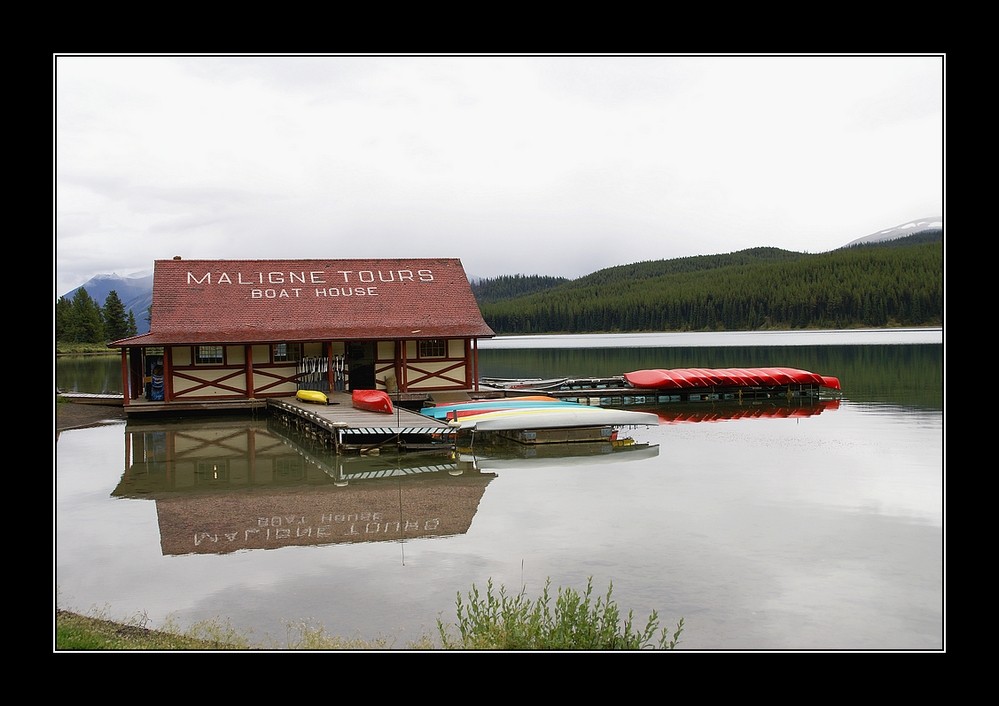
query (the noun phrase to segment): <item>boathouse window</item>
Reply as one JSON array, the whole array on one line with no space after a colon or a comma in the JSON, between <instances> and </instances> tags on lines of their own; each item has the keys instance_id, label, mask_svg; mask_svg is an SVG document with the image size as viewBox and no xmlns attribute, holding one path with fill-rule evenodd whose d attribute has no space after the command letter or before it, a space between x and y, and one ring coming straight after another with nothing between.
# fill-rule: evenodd
<instances>
[{"instance_id":1,"label":"boathouse window","mask_svg":"<svg viewBox=\"0 0 999 706\"><path fill-rule=\"evenodd\" d=\"M219 345L204 345L196 347L196 352L195 363L199 365L223 364L223 347Z\"/></svg>"},{"instance_id":2,"label":"boathouse window","mask_svg":"<svg viewBox=\"0 0 999 706\"><path fill-rule=\"evenodd\" d=\"M446 343L444 339L429 339L427 340L422 340L418 342L418 350L420 358L443 358L446 354Z\"/></svg>"},{"instance_id":3,"label":"boathouse window","mask_svg":"<svg viewBox=\"0 0 999 706\"><path fill-rule=\"evenodd\" d=\"M281 343L272 345L272 362L293 362L301 359L301 344L297 343Z\"/></svg>"}]
</instances>

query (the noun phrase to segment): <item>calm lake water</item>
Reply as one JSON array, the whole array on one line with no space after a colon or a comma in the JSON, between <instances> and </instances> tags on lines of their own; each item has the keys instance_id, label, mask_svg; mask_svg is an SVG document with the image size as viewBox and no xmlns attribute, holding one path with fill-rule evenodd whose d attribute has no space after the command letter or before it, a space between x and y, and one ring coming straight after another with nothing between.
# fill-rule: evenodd
<instances>
[{"instance_id":1,"label":"calm lake water","mask_svg":"<svg viewBox=\"0 0 999 706\"><path fill-rule=\"evenodd\" d=\"M600 596L613 581L613 599L640 624L655 610L664 628L684 619L680 650L842 650L941 651L945 648L944 559L944 348L941 330L900 331L511 337L481 343L481 374L494 377L608 376L650 367L794 367L841 378L843 398L819 403L726 405L691 403L658 406L661 425L621 430L636 446L611 453L603 447L466 449L456 460L424 454L338 457L312 447L265 417L222 417L117 423L61 433L55 445L55 603L63 608L120 619L145 616L153 628L170 621L181 628L220 617L258 644L283 646L302 623L345 638L382 639L398 650L425 635L436 637L436 620L454 623L456 597L488 583L537 598L549 577L553 587L584 589L589 577ZM89 392L116 392L117 357L58 359L56 387Z\"/></svg>"}]
</instances>

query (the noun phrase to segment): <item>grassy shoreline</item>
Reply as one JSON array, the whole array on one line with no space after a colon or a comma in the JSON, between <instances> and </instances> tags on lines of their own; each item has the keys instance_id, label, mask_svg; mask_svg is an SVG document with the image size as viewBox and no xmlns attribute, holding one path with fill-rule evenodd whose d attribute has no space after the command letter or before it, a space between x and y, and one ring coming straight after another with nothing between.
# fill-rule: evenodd
<instances>
[{"instance_id":1,"label":"grassy shoreline","mask_svg":"<svg viewBox=\"0 0 999 706\"><path fill-rule=\"evenodd\" d=\"M123 620L113 620L100 613L85 615L74 611L56 608L54 651L163 651L167 650L210 651L270 650L281 651L308 650L387 650L393 646L387 641L348 640L328 635L324 629L301 624L288 626L287 643L282 645L254 644L244 635L237 632L227 621L215 620L198 623L185 630L170 622L158 629L148 628L148 619L143 615ZM427 637L408 646L410 650L439 648Z\"/></svg>"},{"instance_id":2,"label":"grassy shoreline","mask_svg":"<svg viewBox=\"0 0 999 706\"><path fill-rule=\"evenodd\" d=\"M98 355L119 356L120 352L106 347L100 344L85 344L73 343L67 344L61 343L57 343L56 349L55 353L57 357L67 355Z\"/></svg>"},{"instance_id":3,"label":"grassy shoreline","mask_svg":"<svg viewBox=\"0 0 999 706\"><path fill-rule=\"evenodd\" d=\"M489 578L484 595L473 585L465 598L458 594L456 605L457 625L437 621L437 640L428 635L404 647L410 650L674 650L685 628L682 617L673 629L660 628L658 614L653 610L644 626L634 624L632 611L624 614L612 598L613 584L609 584L605 596L593 596L592 576L582 592L569 588L553 590L549 578L540 596L533 599L521 593L508 593L504 586L495 587ZM393 641L348 640L327 634L324 629L302 624L288 626L287 644L278 646L252 645L227 622L213 621L197 624L182 632L169 622L162 630L149 629L144 614L126 623L109 620L102 615L86 616L57 608L55 650L373 650L396 649Z\"/></svg>"},{"instance_id":4,"label":"grassy shoreline","mask_svg":"<svg viewBox=\"0 0 999 706\"><path fill-rule=\"evenodd\" d=\"M199 650L244 649L244 645L211 641L147 628L139 624L123 623L96 617L90 617L62 609L56 611L55 624L55 651L126 650Z\"/></svg>"}]
</instances>

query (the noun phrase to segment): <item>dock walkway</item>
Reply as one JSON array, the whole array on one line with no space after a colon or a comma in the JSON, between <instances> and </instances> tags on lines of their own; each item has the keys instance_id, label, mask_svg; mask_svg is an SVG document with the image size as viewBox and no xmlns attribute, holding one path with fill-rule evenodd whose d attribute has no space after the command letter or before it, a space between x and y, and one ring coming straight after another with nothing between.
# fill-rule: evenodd
<instances>
[{"instance_id":1,"label":"dock walkway","mask_svg":"<svg viewBox=\"0 0 999 706\"><path fill-rule=\"evenodd\" d=\"M57 397L76 403L109 406L123 406L123 396L119 393L90 393L68 392L57 391Z\"/></svg>"},{"instance_id":2,"label":"dock walkway","mask_svg":"<svg viewBox=\"0 0 999 706\"><path fill-rule=\"evenodd\" d=\"M330 392L330 405L303 402L294 397L270 398L267 403L271 414L282 423L334 450L346 452L353 451L365 453L388 446L404 450L447 450L455 448L457 429L444 422L396 405L392 414L388 414L358 409L353 406L351 394L343 392Z\"/></svg>"}]
</instances>

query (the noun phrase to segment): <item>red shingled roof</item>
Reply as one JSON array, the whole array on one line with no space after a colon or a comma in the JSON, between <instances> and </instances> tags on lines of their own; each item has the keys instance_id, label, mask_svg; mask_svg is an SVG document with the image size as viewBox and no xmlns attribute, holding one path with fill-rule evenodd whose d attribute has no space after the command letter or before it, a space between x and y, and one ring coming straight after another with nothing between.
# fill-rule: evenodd
<instances>
[{"instance_id":1,"label":"red shingled roof","mask_svg":"<svg viewBox=\"0 0 999 706\"><path fill-rule=\"evenodd\" d=\"M409 259L221 260L159 260L155 262L151 329L148 334L115 342L111 346L328 340L403 339L457 337L491 337L495 335L482 318L460 259Z\"/></svg>"}]
</instances>

